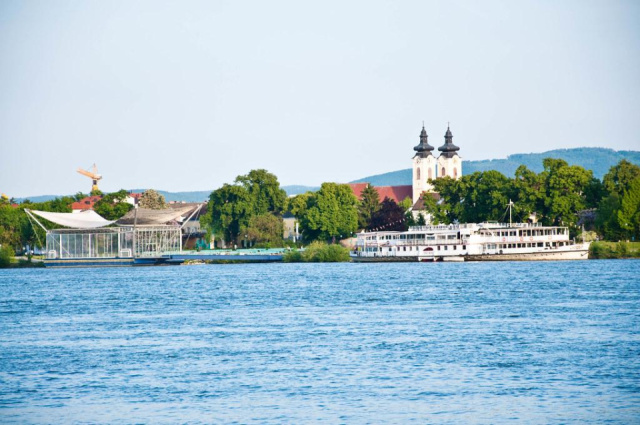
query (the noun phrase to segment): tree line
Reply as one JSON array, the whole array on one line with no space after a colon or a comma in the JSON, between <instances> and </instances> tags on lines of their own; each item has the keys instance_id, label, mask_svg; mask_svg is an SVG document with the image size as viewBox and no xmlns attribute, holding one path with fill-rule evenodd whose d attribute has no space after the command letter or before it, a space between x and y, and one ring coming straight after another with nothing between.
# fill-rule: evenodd
<instances>
[{"instance_id":1,"label":"tree line","mask_svg":"<svg viewBox=\"0 0 640 425\"><path fill-rule=\"evenodd\" d=\"M572 166L562 159L546 158L543 162L543 171L537 174L523 165L517 169L513 178L509 178L496 171L476 172L456 180L446 177L432 182L441 199L438 203L431 197L425 195L425 207L435 223L498 221L508 221L506 205L513 200L513 217L516 222L535 220L545 225L567 226L574 235L582 226L597 233L603 238L609 240L638 239L640 235L640 167L625 160L612 167L602 180L593 177L592 172L579 166Z\"/></svg>"},{"instance_id":2,"label":"tree line","mask_svg":"<svg viewBox=\"0 0 640 425\"><path fill-rule=\"evenodd\" d=\"M44 247L46 234L37 224L33 223L24 210L27 209L52 212L67 213L72 212L72 204L85 198L89 195L79 192L74 195L59 197L49 201L34 203L27 199L18 204L12 199L0 198L0 246L19 252L28 246L33 247ZM96 212L107 220L117 220L134 208L132 204L125 202L130 193L124 189L116 192L105 194L96 191L92 196L102 196L100 200L95 203L93 207ZM165 197L150 188L141 195L139 203L140 208L162 209L167 207ZM42 218L38 218L47 228L52 229L58 228L59 226Z\"/></svg>"},{"instance_id":3,"label":"tree line","mask_svg":"<svg viewBox=\"0 0 640 425\"><path fill-rule=\"evenodd\" d=\"M274 174L262 169L252 170L247 174L237 176L233 183L226 184L210 193L207 211L201 218L201 225L212 235L229 246L283 246L283 216L291 214L299 224L300 240L306 244L316 241L332 242L352 236L359 230L406 230L409 225L425 224L427 213L435 225L459 222L508 221L506 205L513 200L513 222L524 222L535 219L545 225L567 226L575 236L582 226L599 234L601 238L614 241L640 238L640 167L625 160L612 167L602 180L593 177L592 172L579 166L571 166L565 160L548 158L543 161L543 171L537 173L522 165L511 179L496 171L475 172L455 180L447 177L431 181L440 198L424 194L424 214L411 214L411 198L398 203L388 198L380 199L374 187L367 185L358 200L348 184L323 183L318 191L288 197ZM0 199L0 244L18 249L27 245L43 245L45 233L32 224L24 212L25 208L56 212L70 212L72 203L86 197L81 193L39 203L23 202L17 206L5 199ZM129 192L123 190L104 195L93 208L106 219L117 220L134 207L124 201ZM141 207L165 209L166 203L162 196L151 190L141 196Z\"/></svg>"}]
</instances>

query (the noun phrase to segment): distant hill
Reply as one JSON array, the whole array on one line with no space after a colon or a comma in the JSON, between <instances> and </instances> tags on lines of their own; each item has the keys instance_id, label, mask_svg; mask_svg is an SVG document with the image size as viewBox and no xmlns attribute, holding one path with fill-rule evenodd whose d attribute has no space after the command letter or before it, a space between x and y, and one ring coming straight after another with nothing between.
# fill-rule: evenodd
<instances>
[{"instance_id":1,"label":"distant hill","mask_svg":"<svg viewBox=\"0 0 640 425\"><path fill-rule=\"evenodd\" d=\"M478 171L496 170L509 177L513 176L517 167L523 164L533 171L538 172L543 171L542 160L549 157L563 159L572 165L578 165L593 171L595 177L601 179L609 170L613 166L623 159L640 165L640 151L617 151L605 148L576 148L572 149L559 149L541 153L513 154L504 159L483 160L475 161L463 161L463 174L469 174ZM350 183L369 182L375 186L385 186L408 185L412 184L412 170L410 168L387 173L365 177ZM165 198L167 202L173 201L202 202L209 199L210 191L174 192L158 190ZM316 190L320 187L296 185L282 186L289 196ZM61 196L59 195L41 195L16 199L17 203L27 199L33 202L44 202ZM139 193L144 192L145 189L133 189L132 192Z\"/></svg>"},{"instance_id":2,"label":"distant hill","mask_svg":"<svg viewBox=\"0 0 640 425\"><path fill-rule=\"evenodd\" d=\"M202 202L208 200L211 191L172 192L157 190L158 193L162 194L167 202L175 201L196 202ZM318 187L295 185L290 185L281 187L286 191L288 196L295 195L309 191L314 191L319 189ZM21 198L16 198L17 203L27 199L35 203L48 201L62 196L64 195L39 195L37 196ZM137 193L142 193L147 189L131 189L130 192Z\"/></svg>"},{"instance_id":3,"label":"distant hill","mask_svg":"<svg viewBox=\"0 0 640 425\"><path fill-rule=\"evenodd\" d=\"M509 177L513 176L517 168L523 164L535 172L541 172L543 168L542 162L544 158L554 158L563 159L572 165L578 165L591 170L596 178L601 179L609 170L613 166L623 159L636 164L640 165L640 151L617 151L605 148L575 148L573 149L559 149L540 153L518 154L511 155L504 159L483 160L475 161L463 161L463 174L471 174L478 171L496 170ZM412 184L412 168L366 177L353 181L352 183L368 182L375 186L384 186L407 185Z\"/></svg>"}]
</instances>

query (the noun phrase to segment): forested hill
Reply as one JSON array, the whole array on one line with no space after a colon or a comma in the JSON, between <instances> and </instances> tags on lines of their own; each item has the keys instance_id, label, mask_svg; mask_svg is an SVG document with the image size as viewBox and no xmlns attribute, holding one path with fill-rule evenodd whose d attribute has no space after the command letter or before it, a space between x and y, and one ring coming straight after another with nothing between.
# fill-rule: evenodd
<instances>
[{"instance_id":1,"label":"forested hill","mask_svg":"<svg viewBox=\"0 0 640 425\"><path fill-rule=\"evenodd\" d=\"M603 148L576 148L574 149L561 149L540 153L518 154L511 155L504 159L473 161L463 161L463 174L470 174L476 171L496 170L509 177L513 176L517 167L523 164L533 171L538 172L542 171L542 160L548 157L565 159L570 165L578 165L593 171L595 177L602 179L612 166L618 163L622 158L640 166L640 151L619 151ZM361 178L351 183L368 182L376 186L410 185L412 181L412 169L407 169ZM157 190L169 201L201 202L208 199L211 191L173 192ZM318 187L292 185L282 187L289 196L319 189ZM33 202L44 202L60 196L54 195L28 197ZM132 192L143 192L145 189L133 189ZM18 202L27 198L19 198ZM331 176L327 176L328 181Z\"/></svg>"},{"instance_id":2,"label":"forested hill","mask_svg":"<svg viewBox=\"0 0 640 425\"><path fill-rule=\"evenodd\" d=\"M500 159L473 161L463 161L463 174L470 174L477 171L497 170L506 176L512 177L519 166L523 164L535 172L539 172L543 170L542 162L544 158L554 158L563 159L571 165L578 165L593 171L594 176L600 179L608 172L610 168L623 159L640 166L640 151L617 151L605 148L575 148L573 149L559 149L541 153L515 154L509 156L505 159ZM352 182L368 182L376 186L410 185L412 181L412 169L407 169L371 176L365 177Z\"/></svg>"},{"instance_id":3,"label":"forested hill","mask_svg":"<svg viewBox=\"0 0 640 425\"><path fill-rule=\"evenodd\" d=\"M208 199L213 189L208 191L198 191L172 192L161 190L157 190L157 192L164 196L167 202L175 201L194 202L202 202ZM303 193L309 191L314 191L319 189L319 187L303 186L295 185L281 187L287 192L288 195L293 195ZM39 195L22 198L16 198L16 202L21 202L27 199L32 202L36 203L49 201L53 199L61 197L63 195ZM131 189L130 192L137 193L142 193L147 189Z\"/></svg>"}]
</instances>

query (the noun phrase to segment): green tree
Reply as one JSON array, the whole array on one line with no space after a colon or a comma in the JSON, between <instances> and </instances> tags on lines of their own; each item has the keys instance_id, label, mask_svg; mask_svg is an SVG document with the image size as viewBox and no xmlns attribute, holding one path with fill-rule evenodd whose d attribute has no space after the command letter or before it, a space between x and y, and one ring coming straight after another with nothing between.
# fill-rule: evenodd
<instances>
[{"instance_id":1,"label":"green tree","mask_svg":"<svg viewBox=\"0 0 640 425\"><path fill-rule=\"evenodd\" d=\"M464 176L458 180L447 177L437 179L433 181L434 190L439 193L441 200L439 206L441 218L440 222L445 223L452 223L456 221L460 221L465 206L463 203L463 189L462 180L467 176ZM416 225L423 225L424 223L419 221Z\"/></svg>"},{"instance_id":2,"label":"green tree","mask_svg":"<svg viewBox=\"0 0 640 425\"><path fill-rule=\"evenodd\" d=\"M286 192L282 189L276 176L263 169L252 170L246 175L239 176L235 179L235 183L243 186L249 193L252 205L252 215L262 215L269 212L279 214L283 211L287 197Z\"/></svg>"},{"instance_id":3,"label":"green tree","mask_svg":"<svg viewBox=\"0 0 640 425\"><path fill-rule=\"evenodd\" d=\"M511 198L514 203L513 209L515 216L519 218L519 221L525 221L533 213L542 213L544 202L544 182L540 175L529 169L525 166L521 165L517 169L513 180Z\"/></svg>"},{"instance_id":4,"label":"green tree","mask_svg":"<svg viewBox=\"0 0 640 425\"><path fill-rule=\"evenodd\" d=\"M625 190L622 198L620 202L620 207L617 212L617 219L620 229L624 232L624 236L628 238L636 238L640 237L640 176L634 179Z\"/></svg>"},{"instance_id":5,"label":"green tree","mask_svg":"<svg viewBox=\"0 0 640 425\"><path fill-rule=\"evenodd\" d=\"M222 187L212 192L210 196L207 215L209 224L213 233L219 237L223 237L226 242L235 242L243 230L247 228L248 224L253 208L250 194L244 186L225 184Z\"/></svg>"},{"instance_id":6,"label":"green tree","mask_svg":"<svg viewBox=\"0 0 640 425\"><path fill-rule=\"evenodd\" d=\"M144 208L158 210L167 208L167 205L164 196L160 194L156 191L152 189L147 189L141 196L139 202L139 207Z\"/></svg>"},{"instance_id":7,"label":"green tree","mask_svg":"<svg viewBox=\"0 0 640 425\"><path fill-rule=\"evenodd\" d=\"M544 171L540 174L544 185L545 195L542 214L542 222L547 225L566 225L573 226L578 221L577 212L585 208L586 204L585 192L592 179L592 172L578 166L569 166L567 162L560 159L547 158L543 160Z\"/></svg>"},{"instance_id":8,"label":"green tree","mask_svg":"<svg viewBox=\"0 0 640 425\"><path fill-rule=\"evenodd\" d=\"M14 255L14 251L12 247L8 245L4 244L0 244L0 268L5 268L9 267L12 261L12 259Z\"/></svg>"},{"instance_id":9,"label":"green tree","mask_svg":"<svg viewBox=\"0 0 640 425\"><path fill-rule=\"evenodd\" d=\"M316 240L333 240L340 237L347 237L357 230L358 220L357 199L348 185L332 183L323 183L319 191L314 193L308 193L295 197L289 204L291 212L298 218L302 232L303 241L310 242Z\"/></svg>"},{"instance_id":10,"label":"green tree","mask_svg":"<svg viewBox=\"0 0 640 425\"><path fill-rule=\"evenodd\" d=\"M626 189L627 191L634 180L638 177L640 177L640 167L625 160L621 160L617 165L613 166L603 178L603 184L606 191L610 194L614 193L621 197Z\"/></svg>"},{"instance_id":11,"label":"green tree","mask_svg":"<svg viewBox=\"0 0 640 425\"><path fill-rule=\"evenodd\" d=\"M17 248L21 246L21 242L22 224L20 218L20 214L25 212L20 209L15 208L8 204L2 204L0 207L0 245L5 246L10 246L13 248Z\"/></svg>"},{"instance_id":12,"label":"green tree","mask_svg":"<svg viewBox=\"0 0 640 425\"><path fill-rule=\"evenodd\" d=\"M226 184L211 193L206 218L201 220L212 233L223 238L228 242L239 242L239 237L249 230L249 222L252 217L263 216L269 214L279 216L283 210L287 200L285 191L281 189L276 176L265 170L251 170L247 175L241 175L235 178L234 184Z\"/></svg>"},{"instance_id":13,"label":"green tree","mask_svg":"<svg viewBox=\"0 0 640 425\"><path fill-rule=\"evenodd\" d=\"M133 208L133 205L127 202L126 199L129 195L125 189L115 192L106 195L100 200L94 204L94 211L103 217L108 220L117 220L123 216Z\"/></svg>"},{"instance_id":14,"label":"green tree","mask_svg":"<svg viewBox=\"0 0 640 425\"><path fill-rule=\"evenodd\" d=\"M257 245L261 245L267 247L275 247L283 245L283 238L284 228L282 218L271 213L266 213L261 215L253 216L249 219L248 226L246 232L248 239Z\"/></svg>"},{"instance_id":15,"label":"green tree","mask_svg":"<svg viewBox=\"0 0 640 425\"><path fill-rule=\"evenodd\" d=\"M483 172L476 172L470 175L464 176L460 179L460 188L461 192L462 208L459 214L459 221L467 223L476 223L491 220L502 220L505 216L506 207L509 201L509 195L511 191L511 187L509 179L497 171L492 170Z\"/></svg>"},{"instance_id":16,"label":"green tree","mask_svg":"<svg viewBox=\"0 0 640 425\"><path fill-rule=\"evenodd\" d=\"M380 208L380 202L379 195L375 188L369 183L363 190L361 194L361 198L358 204L358 227L362 229L366 229L370 228L370 224L373 216Z\"/></svg>"},{"instance_id":17,"label":"green tree","mask_svg":"<svg viewBox=\"0 0 640 425\"><path fill-rule=\"evenodd\" d=\"M601 200L598 207L595 221L595 225L598 232L600 234L607 240L620 240L623 236L624 231L620 228L618 220L618 211L620 208L620 198L617 193L613 193Z\"/></svg>"},{"instance_id":18,"label":"green tree","mask_svg":"<svg viewBox=\"0 0 640 425\"><path fill-rule=\"evenodd\" d=\"M448 219L446 211L443 206L432 195L428 193L424 193L422 196L424 208L425 212L430 216L430 222L435 225L442 224L448 224L450 223ZM422 220L422 224L416 222L416 225L424 225L426 221L421 214Z\"/></svg>"}]
</instances>

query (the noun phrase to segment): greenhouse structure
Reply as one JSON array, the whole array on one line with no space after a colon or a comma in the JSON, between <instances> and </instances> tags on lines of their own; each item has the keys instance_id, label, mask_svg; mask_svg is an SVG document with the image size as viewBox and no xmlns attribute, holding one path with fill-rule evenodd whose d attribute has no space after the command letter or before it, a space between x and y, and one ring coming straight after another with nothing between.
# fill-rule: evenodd
<instances>
[{"instance_id":1,"label":"greenhouse structure","mask_svg":"<svg viewBox=\"0 0 640 425\"><path fill-rule=\"evenodd\" d=\"M91 209L77 213L58 213L30 210L25 210L30 218L46 231L46 263L53 265L122 265L133 264L135 259L161 259L169 254L182 251L182 228L189 218L199 210L202 205L195 207L191 205L163 210L146 210L138 207L117 221L106 220ZM48 229L38 220L36 216L56 225L61 227Z\"/></svg>"}]
</instances>

